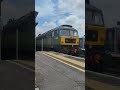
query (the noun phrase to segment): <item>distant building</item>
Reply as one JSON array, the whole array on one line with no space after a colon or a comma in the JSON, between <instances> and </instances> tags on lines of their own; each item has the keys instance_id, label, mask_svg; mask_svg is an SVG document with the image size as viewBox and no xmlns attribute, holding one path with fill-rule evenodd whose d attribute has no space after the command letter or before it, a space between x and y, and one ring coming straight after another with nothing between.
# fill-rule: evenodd
<instances>
[{"instance_id":1,"label":"distant building","mask_svg":"<svg viewBox=\"0 0 120 90\"><path fill-rule=\"evenodd\" d=\"M85 37L81 37L83 38L80 38L80 48L81 48L85 49L85 45L84 47L85 41Z\"/></svg>"}]
</instances>

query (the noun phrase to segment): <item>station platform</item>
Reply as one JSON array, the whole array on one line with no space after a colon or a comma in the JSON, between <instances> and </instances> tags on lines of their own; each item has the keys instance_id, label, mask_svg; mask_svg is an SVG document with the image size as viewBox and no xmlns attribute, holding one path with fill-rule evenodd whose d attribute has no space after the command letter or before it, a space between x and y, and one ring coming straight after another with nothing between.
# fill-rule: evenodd
<instances>
[{"instance_id":1,"label":"station platform","mask_svg":"<svg viewBox=\"0 0 120 90\"><path fill-rule=\"evenodd\" d=\"M35 69L36 67L36 85L39 87L43 90L119 90L120 88L119 84L120 82L120 78L112 75L103 74L90 71L85 70L85 59L80 57L76 57L60 53L57 52L45 51L38 52L40 51L36 52Z\"/></svg>"},{"instance_id":2,"label":"station platform","mask_svg":"<svg viewBox=\"0 0 120 90\"><path fill-rule=\"evenodd\" d=\"M85 65L84 60L78 60L72 59L67 57L66 55L62 54L59 55L58 53L48 52L36 52L35 66L36 70L35 74L36 78L36 85L42 90L85 90L85 68L84 70ZM77 57L76 59L78 59Z\"/></svg>"},{"instance_id":3,"label":"station platform","mask_svg":"<svg viewBox=\"0 0 120 90\"><path fill-rule=\"evenodd\" d=\"M34 90L35 88L35 81L34 76L35 78L35 73L32 71L34 71L33 69L28 67L25 65L15 62L11 60L3 60L5 61L1 61L0 64L0 90Z\"/></svg>"},{"instance_id":4,"label":"station platform","mask_svg":"<svg viewBox=\"0 0 120 90\"><path fill-rule=\"evenodd\" d=\"M94 72L90 71L86 71L85 74L86 72L85 81L86 87L87 89L85 90L120 90L120 84L119 86L120 82L120 78L115 76L104 74Z\"/></svg>"}]
</instances>

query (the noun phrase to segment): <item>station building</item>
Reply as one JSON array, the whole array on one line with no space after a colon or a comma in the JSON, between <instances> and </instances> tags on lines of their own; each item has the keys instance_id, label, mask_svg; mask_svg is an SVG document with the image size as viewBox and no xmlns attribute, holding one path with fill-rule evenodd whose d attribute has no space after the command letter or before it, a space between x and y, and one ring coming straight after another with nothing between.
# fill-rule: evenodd
<instances>
[{"instance_id":1,"label":"station building","mask_svg":"<svg viewBox=\"0 0 120 90\"><path fill-rule=\"evenodd\" d=\"M17 19L9 19L9 20L6 25L0 28L0 59L5 60L11 60L15 59L24 60L35 60L35 24L36 26L35 19L36 15L37 17L37 12L33 11L32 11L27 14ZM1 2L1 0L0 0L0 4ZM1 11L1 7L0 9ZM2 29L3 27L3 31Z\"/></svg>"}]
</instances>

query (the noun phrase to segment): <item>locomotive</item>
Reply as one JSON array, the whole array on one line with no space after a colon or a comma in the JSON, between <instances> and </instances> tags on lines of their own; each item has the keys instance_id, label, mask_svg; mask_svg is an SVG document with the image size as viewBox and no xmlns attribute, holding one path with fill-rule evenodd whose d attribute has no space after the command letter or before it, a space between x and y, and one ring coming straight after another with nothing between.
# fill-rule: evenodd
<instances>
[{"instance_id":1,"label":"locomotive","mask_svg":"<svg viewBox=\"0 0 120 90\"><path fill-rule=\"evenodd\" d=\"M79 40L79 38L78 31L75 29L70 25L62 25L58 27L57 27L46 32L42 34L39 34L36 39L36 50L52 50L56 51L61 52L69 53L71 49L76 48L78 48L80 43Z\"/></svg>"}]
</instances>

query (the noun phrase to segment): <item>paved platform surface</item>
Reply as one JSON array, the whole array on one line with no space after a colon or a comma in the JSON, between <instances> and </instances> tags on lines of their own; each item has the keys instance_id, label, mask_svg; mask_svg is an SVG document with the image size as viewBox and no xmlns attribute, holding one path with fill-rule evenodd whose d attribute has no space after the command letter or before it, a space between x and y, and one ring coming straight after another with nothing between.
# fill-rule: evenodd
<instances>
[{"instance_id":1,"label":"paved platform surface","mask_svg":"<svg viewBox=\"0 0 120 90\"><path fill-rule=\"evenodd\" d=\"M50 52L46 53L48 52L36 52L35 69L36 67L36 82L37 86L41 89L39 90L85 90L85 76L84 63L85 62L81 61L82 62L68 58L66 58L60 55L54 54Z\"/></svg>"},{"instance_id":2,"label":"paved platform surface","mask_svg":"<svg viewBox=\"0 0 120 90\"><path fill-rule=\"evenodd\" d=\"M13 61L17 62L31 66L31 67L35 67L35 61L29 60L13 60Z\"/></svg>"},{"instance_id":3,"label":"paved platform surface","mask_svg":"<svg viewBox=\"0 0 120 90\"><path fill-rule=\"evenodd\" d=\"M6 60L8 61L1 61L0 64L0 90L35 90L35 77L34 79L35 75L34 70L33 70L30 68L24 65L16 63L12 61Z\"/></svg>"},{"instance_id":4,"label":"paved platform surface","mask_svg":"<svg viewBox=\"0 0 120 90\"><path fill-rule=\"evenodd\" d=\"M120 78L110 75L102 74L89 71L86 71L85 73L85 60L82 58L78 58L69 56L64 54L53 52L48 52L42 51L44 52L36 52L35 69L36 67L36 84L40 89L41 90L120 90Z\"/></svg>"},{"instance_id":5,"label":"paved platform surface","mask_svg":"<svg viewBox=\"0 0 120 90\"><path fill-rule=\"evenodd\" d=\"M118 77L113 76L99 73L89 71L85 71L87 72L84 74L86 74L85 78L86 90L120 90L120 78Z\"/></svg>"},{"instance_id":6,"label":"paved platform surface","mask_svg":"<svg viewBox=\"0 0 120 90\"><path fill-rule=\"evenodd\" d=\"M33 60L12 60L13 62L24 65L34 70L35 73L35 61Z\"/></svg>"}]
</instances>

